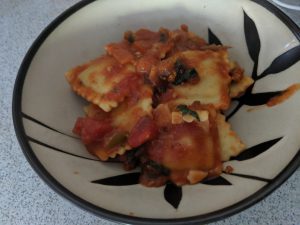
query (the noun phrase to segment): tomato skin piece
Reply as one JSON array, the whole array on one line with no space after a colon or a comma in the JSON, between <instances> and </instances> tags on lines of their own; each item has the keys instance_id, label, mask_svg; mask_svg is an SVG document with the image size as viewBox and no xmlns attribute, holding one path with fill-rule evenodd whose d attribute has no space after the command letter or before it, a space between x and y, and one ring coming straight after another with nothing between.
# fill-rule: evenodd
<instances>
[{"instance_id":1,"label":"tomato skin piece","mask_svg":"<svg viewBox=\"0 0 300 225\"><path fill-rule=\"evenodd\" d=\"M80 136L84 144L89 144L96 141L100 140L102 137L113 129L109 122L107 121L101 121L93 119L87 117L85 118L78 118L73 129L74 133Z\"/></svg>"},{"instance_id":2,"label":"tomato skin piece","mask_svg":"<svg viewBox=\"0 0 300 225\"><path fill-rule=\"evenodd\" d=\"M146 116L141 118L140 118L136 125L135 125L131 131L128 139L128 143L130 146L134 148L139 146L150 140L154 139L158 133L158 129L155 123L150 117Z\"/></svg>"}]
</instances>

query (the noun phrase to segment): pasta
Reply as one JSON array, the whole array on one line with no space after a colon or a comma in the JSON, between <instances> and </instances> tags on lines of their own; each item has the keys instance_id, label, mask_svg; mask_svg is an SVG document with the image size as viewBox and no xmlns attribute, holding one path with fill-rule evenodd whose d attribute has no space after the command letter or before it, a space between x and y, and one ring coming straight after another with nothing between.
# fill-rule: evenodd
<instances>
[{"instance_id":1,"label":"pasta","mask_svg":"<svg viewBox=\"0 0 300 225\"><path fill-rule=\"evenodd\" d=\"M158 187L163 185L167 182L172 182L178 186L196 183L219 176L223 169L222 163L237 155L245 149L245 145L225 120L223 113L230 105L231 99L242 95L253 82L251 78L245 75L243 69L235 62L229 60L227 47L207 44L204 39L189 31L187 25L182 25L180 29L171 31L161 27L157 33L143 28L135 32L129 31L125 32L123 41L116 43L111 43L105 46L106 53L95 60L74 68L66 73L66 77L73 91L88 101L89 105L85 109L86 117L78 118L72 131L79 136L89 152L103 161L113 160L122 163L125 170L130 170L140 166L141 171L140 184L150 187Z\"/></svg>"}]
</instances>

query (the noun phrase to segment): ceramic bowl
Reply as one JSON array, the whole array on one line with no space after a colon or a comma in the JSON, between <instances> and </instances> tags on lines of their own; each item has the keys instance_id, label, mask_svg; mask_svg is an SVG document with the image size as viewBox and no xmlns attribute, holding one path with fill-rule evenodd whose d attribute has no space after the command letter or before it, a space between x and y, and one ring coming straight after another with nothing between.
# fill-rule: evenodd
<instances>
[{"instance_id":1,"label":"ceramic bowl","mask_svg":"<svg viewBox=\"0 0 300 225\"><path fill-rule=\"evenodd\" d=\"M80 2L64 12L47 27L34 42L23 61L16 80L13 101L13 116L16 133L25 156L33 168L48 185L61 195L82 208L107 219L133 224L174 224L205 223L221 219L238 212L252 205L268 195L288 178L300 164L300 128L300 93L296 93L283 103L272 107L265 106L268 100L293 84L300 82L300 44L300 28L273 5L263 0L225 0L164 0L139 1L135 0L101 0L97 1L87 0ZM107 43L120 40L124 31L144 27L157 30L162 26L171 29L177 28L181 24L188 24L190 30L207 39L211 43L222 44L233 47L229 50L231 58L238 61L249 75L255 80L255 84L244 97L235 100L227 115L235 130L248 147L245 152L225 163L234 167L234 174L223 174L218 178L202 184L180 187L169 185L158 188L147 188L138 184L139 171L125 172L119 164L102 163L88 153L80 141L71 133L76 118L83 114L83 106L87 103L72 92L63 74L72 67L95 58L104 52L103 46Z\"/></svg>"}]
</instances>

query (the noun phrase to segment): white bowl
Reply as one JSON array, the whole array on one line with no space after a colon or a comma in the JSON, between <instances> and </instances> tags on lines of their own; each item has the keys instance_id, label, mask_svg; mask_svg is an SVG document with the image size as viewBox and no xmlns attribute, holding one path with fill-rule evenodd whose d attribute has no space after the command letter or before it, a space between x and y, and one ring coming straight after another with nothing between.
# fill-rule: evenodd
<instances>
[{"instance_id":1,"label":"white bowl","mask_svg":"<svg viewBox=\"0 0 300 225\"><path fill-rule=\"evenodd\" d=\"M269 99L280 91L295 83L300 82L300 44L300 29L286 16L274 6L263 0L195 0L184 1L178 0L156 0L148 1L128 0L100 1L87 0L78 3L63 13L46 28L32 45L20 67L15 86L13 102L13 114L15 129L21 146L28 161L44 181L57 192L79 206L99 216L126 223L150 224L173 224L204 223L220 219L238 212L254 204L270 193L287 179L300 164L300 128L300 93L295 94L285 102L273 107L268 107L264 105ZM138 171L127 173L117 164L100 162L88 153L78 139L72 137L72 128L77 117L82 115L84 102L71 91L63 75L68 69L98 56L104 52L103 46L110 42L120 40L124 31L144 27L156 30L161 26L172 29L184 23L188 25L192 31L208 39L210 43L221 43L233 47L229 50L231 58L237 60L256 81L253 89L249 90L243 98L237 100L232 108L230 122L249 149L225 164L235 167L234 174L222 174L220 178L207 183L179 188L171 185L159 188L147 188L137 184Z\"/></svg>"}]
</instances>

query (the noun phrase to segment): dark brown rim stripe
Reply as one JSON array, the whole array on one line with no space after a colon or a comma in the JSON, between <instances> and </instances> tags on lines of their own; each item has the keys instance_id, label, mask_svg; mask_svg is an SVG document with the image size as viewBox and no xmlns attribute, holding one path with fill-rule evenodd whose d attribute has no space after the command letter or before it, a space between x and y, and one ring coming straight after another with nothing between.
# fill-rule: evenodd
<instances>
[{"instance_id":1,"label":"dark brown rim stripe","mask_svg":"<svg viewBox=\"0 0 300 225\"><path fill-rule=\"evenodd\" d=\"M49 34L67 18L85 6L95 1L96 0L85 0L79 2L65 11L46 27L34 42L28 51L20 67L15 83L12 108L13 120L17 138L28 161L41 178L55 191L70 201L84 209L89 211L98 216L111 220L125 223L145 225L146 224L173 224L177 225L182 224L192 224L207 223L222 219L241 211L251 206L261 200L282 184L300 165L300 150L287 166L268 184L258 191L247 198L233 205L217 211L203 215L179 219L154 219L133 217L109 211L92 204L77 196L68 190L52 177L39 161L31 148L25 133L22 118L21 107L23 84L30 64L36 53ZM287 16L279 9L270 3L264 0L250 0L264 7L271 12L287 25L297 38L300 41L300 28Z\"/></svg>"}]
</instances>

